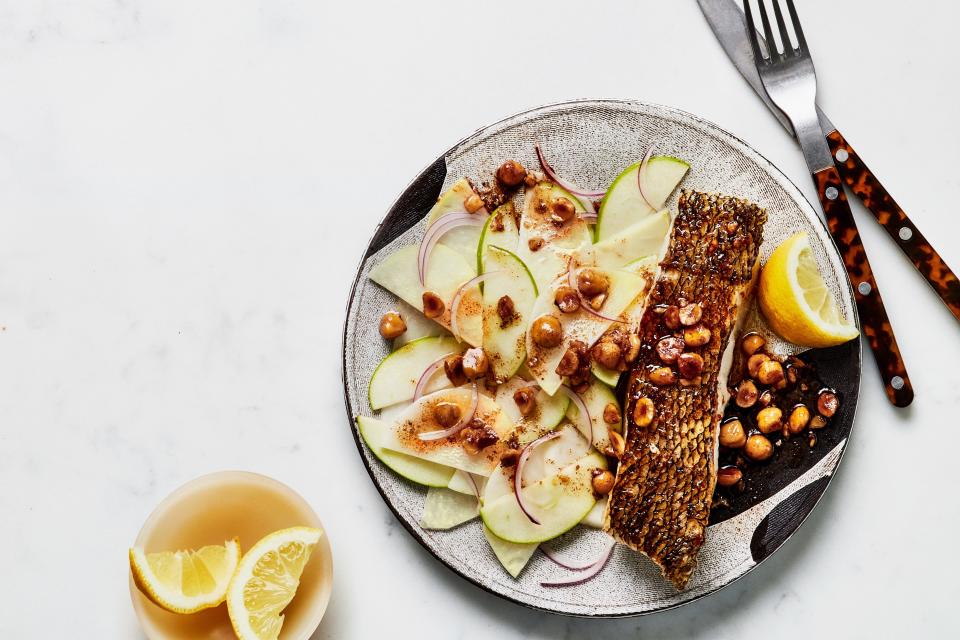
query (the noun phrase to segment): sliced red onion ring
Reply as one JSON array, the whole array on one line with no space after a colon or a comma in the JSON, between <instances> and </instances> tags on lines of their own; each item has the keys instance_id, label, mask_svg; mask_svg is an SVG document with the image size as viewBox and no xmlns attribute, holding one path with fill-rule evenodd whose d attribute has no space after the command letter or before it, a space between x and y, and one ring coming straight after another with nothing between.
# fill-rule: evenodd
<instances>
[{"instance_id":1,"label":"sliced red onion ring","mask_svg":"<svg viewBox=\"0 0 960 640\"><path fill-rule=\"evenodd\" d=\"M518 504L523 512L533 524L539 525L540 523L532 514L525 505L522 493L522 475L525 464L531 453L539 446L559 436L559 432L554 431L536 439L524 447L518 459L514 476L514 491Z\"/></svg>"},{"instance_id":2,"label":"sliced red onion ring","mask_svg":"<svg viewBox=\"0 0 960 640\"><path fill-rule=\"evenodd\" d=\"M563 568L572 571L583 571L592 568L597 561L597 559L591 560L584 564L580 565L576 564L572 564L568 561L561 559L555 552L550 550L545 545L540 545L540 549L548 559Z\"/></svg>"},{"instance_id":3,"label":"sliced red onion ring","mask_svg":"<svg viewBox=\"0 0 960 640\"><path fill-rule=\"evenodd\" d=\"M558 390L570 398L578 410L578 416L581 421L586 420L587 433L589 433L588 448L592 446L594 438L593 423L588 409L584 401L580 395L568 386L564 385L560 385Z\"/></svg>"},{"instance_id":4,"label":"sliced red onion ring","mask_svg":"<svg viewBox=\"0 0 960 640\"><path fill-rule=\"evenodd\" d=\"M480 491L475 479L473 477L473 473L465 472L472 486L476 497L479 498L480 496Z\"/></svg>"},{"instance_id":5,"label":"sliced red onion ring","mask_svg":"<svg viewBox=\"0 0 960 640\"><path fill-rule=\"evenodd\" d=\"M482 226L486 221L486 216L462 212L446 214L441 217L428 228L424 237L421 242L418 255L418 272L420 284L424 285L428 262L434 247L441 237L450 230L462 226Z\"/></svg>"},{"instance_id":6,"label":"sliced red onion ring","mask_svg":"<svg viewBox=\"0 0 960 640\"><path fill-rule=\"evenodd\" d=\"M597 575L605 566L611 556L615 545L615 541L611 539L607 547L599 558L590 565L581 569L574 569L572 570L580 572L568 579L551 582L540 582L541 586L546 587L562 587L578 585L591 579Z\"/></svg>"},{"instance_id":7,"label":"sliced red onion ring","mask_svg":"<svg viewBox=\"0 0 960 640\"><path fill-rule=\"evenodd\" d=\"M466 290L474 285L482 282L489 277L500 272L500 270L483 273L469 280L459 287L453 298L450 309L450 326L451 332L458 342L461 338L457 321L458 310L462 297Z\"/></svg>"},{"instance_id":8,"label":"sliced red onion ring","mask_svg":"<svg viewBox=\"0 0 960 640\"><path fill-rule=\"evenodd\" d=\"M589 224L596 224L598 220L598 213L591 213L585 212L580 214L580 217L585 220Z\"/></svg>"},{"instance_id":9,"label":"sliced red onion ring","mask_svg":"<svg viewBox=\"0 0 960 640\"><path fill-rule=\"evenodd\" d=\"M652 154L653 149L651 146L647 151L642 160L638 172L638 185L641 196L650 208L656 210L656 208L652 203L645 190L645 176L648 162Z\"/></svg>"},{"instance_id":10,"label":"sliced red onion ring","mask_svg":"<svg viewBox=\"0 0 960 640\"><path fill-rule=\"evenodd\" d=\"M446 358L455 354L451 352L438 359L426 368L420 377L415 388L413 400L415 402L423 395L427 385L435 372L442 367Z\"/></svg>"},{"instance_id":11,"label":"sliced red onion ring","mask_svg":"<svg viewBox=\"0 0 960 640\"><path fill-rule=\"evenodd\" d=\"M618 317L608 316L595 310L591 307L589 302L579 290L576 281L576 276L580 269L573 267L573 257L571 257L568 262L567 278L568 286L576 292L581 302L581 308L591 315L611 322L620 323L625 323L625 320Z\"/></svg>"},{"instance_id":12,"label":"sliced red onion ring","mask_svg":"<svg viewBox=\"0 0 960 640\"><path fill-rule=\"evenodd\" d=\"M559 176L548 162L545 157L539 144L535 144L535 149L540 163L546 175L553 181L574 195L581 196L585 198L602 198L606 193L606 191L593 191L585 189ZM583 206L587 206L586 202ZM592 202L590 207L592 210Z\"/></svg>"},{"instance_id":13,"label":"sliced red onion ring","mask_svg":"<svg viewBox=\"0 0 960 640\"><path fill-rule=\"evenodd\" d=\"M418 434L419 439L425 441L433 441L443 439L457 434L472 420L476 412L479 401L479 391L476 383L472 384L472 398L470 410L454 425L446 429L427 432Z\"/></svg>"}]
</instances>

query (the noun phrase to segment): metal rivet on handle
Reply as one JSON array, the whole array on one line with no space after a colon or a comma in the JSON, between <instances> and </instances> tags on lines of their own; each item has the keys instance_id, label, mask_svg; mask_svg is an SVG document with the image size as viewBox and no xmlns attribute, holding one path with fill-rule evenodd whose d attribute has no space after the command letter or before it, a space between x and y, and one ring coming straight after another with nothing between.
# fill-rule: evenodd
<instances>
[{"instance_id":1,"label":"metal rivet on handle","mask_svg":"<svg viewBox=\"0 0 960 640\"><path fill-rule=\"evenodd\" d=\"M835 200L839 194L838 190L835 187L831 186L826 188L825 193L826 198L830 200Z\"/></svg>"},{"instance_id":2,"label":"metal rivet on handle","mask_svg":"<svg viewBox=\"0 0 960 640\"><path fill-rule=\"evenodd\" d=\"M842 149L838 149L835 155L836 159L841 162L845 162L848 160L849 156L848 152L844 149L840 148Z\"/></svg>"},{"instance_id":3,"label":"metal rivet on handle","mask_svg":"<svg viewBox=\"0 0 960 640\"><path fill-rule=\"evenodd\" d=\"M895 376L891 379L890 384L895 390L899 390L903 388L905 384L905 382L903 378L899 376Z\"/></svg>"},{"instance_id":4,"label":"metal rivet on handle","mask_svg":"<svg viewBox=\"0 0 960 640\"><path fill-rule=\"evenodd\" d=\"M904 226L899 229L898 235L902 241L907 241L911 239L913 234L912 230L908 227Z\"/></svg>"},{"instance_id":5,"label":"metal rivet on handle","mask_svg":"<svg viewBox=\"0 0 960 640\"><path fill-rule=\"evenodd\" d=\"M859 293L865 296L871 294L872 288L869 282L864 281L858 284L857 289Z\"/></svg>"}]
</instances>

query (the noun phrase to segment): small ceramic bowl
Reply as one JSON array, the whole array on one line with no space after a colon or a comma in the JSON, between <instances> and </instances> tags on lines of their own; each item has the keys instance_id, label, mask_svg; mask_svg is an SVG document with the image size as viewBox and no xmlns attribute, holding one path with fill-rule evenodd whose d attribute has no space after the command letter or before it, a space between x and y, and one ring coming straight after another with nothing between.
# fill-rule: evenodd
<instances>
[{"instance_id":1,"label":"small ceramic bowl","mask_svg":"<svg viewBox=\"0 0 960 640\"><path fill-rule=\"evenodd\" d=\"M212 544L221 544L235 536L239 537L242 551L246 551L264 536L277 530L293 526L323 527L318 517L304 499L284 484L262 475L238 471L224 471L196 478L177 489L159 504L142 527L134 546L142 547L147 552L195 548ZM314 549L304 571L295 597L284 613L284 622L279 638L283 640L307 640L317 628L328 605L332 587L332 559L330 546L325 532ZM149 640L235 639L225 604L194 614L182 615L169 612L152 603L135 586L131 576L130 590L134 608L142 628Z\"/></svg>"}]
</instances>

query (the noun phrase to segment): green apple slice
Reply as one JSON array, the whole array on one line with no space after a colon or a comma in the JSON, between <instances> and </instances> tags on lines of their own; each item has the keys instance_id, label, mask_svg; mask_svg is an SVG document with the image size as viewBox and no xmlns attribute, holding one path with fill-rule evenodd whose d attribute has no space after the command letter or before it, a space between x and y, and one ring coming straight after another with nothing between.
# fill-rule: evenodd
<instances>
[{"instance_id":1,"label":"green apple slice","mask_svg":"<svg viewBox=\"0 0 960 640\"><path fill-rule=\"evenodd\" d=\"M383 444L391 430L391 424L366 416L357 416L356 420L359 432L366 445L377 458L386 466L405 478L419 484L434 487L446 487L455 471L452 467L438 464L408 455L383 448Z\"/></svg>"},{"instance_id":2,"label":"green apple slice","mask_svg":"<svg viewBox=\"0 0 960 640\"><path fill-rule=\"evenodd\" d=\"M439 197L437 202L427 214L427 229L445 215L453 213L466 213L464 204L466 199L475 193L468 180L464 178L454 183L450 188ZM452 249L472 264L475 259L475 253L480 232L479 227L465 226L452 229L444 234L438 242ZM482 210L475 215L482 216L486 210Z\"/></svg>"},{"instance_id":3,"label":"green apple slice","mask_svg":"<svg viewBox=\"0 0 960 640\"><path fill-rule=\"evenodd\" d=\"M595 316L582 309L572 313L561 313L554 304L555 288L566 283L562 280L551 287L546 288L537 299L531 314L531 321L545 314L551 314L559 319L563 332L563 339L560 345L550 348L537 345L528 334L527 343L528 367L544 391L551 395L555 394L563 380L554 372L563 354L574 340L579 340L590 346L611 326L612 321ZM643 295L650 281L646 276L621 270L606 271L610 281L608 297L600 312L607 317L622 318L625 311L638 296Z\"/></svg>"},{"instance_id":4,"label":"green apple slice","mask_svg":"<svg viewBox=\"0 0 960 640\"><path fill-rule=\"evenodd\" d=\"M484 281L483 298L483 348L490 363L490 373L496 381L504 382L514 375L523 363L526 355L526 330L530 320L530 311L538 294L536 285L526 265L513 253L503 248L491 245L486 248L484 263L491 275ZM501 299L506 297L512 302L514 314L506 320L502 317L499 309Z\"/></svg>"},{"instance_id":5,"label":"green apple slice","mask_svg":"<svg viewBox=\"0 0 960 640\"><path fill-rule=\"evenodd\" d=\"M622 268L640 258L647 256L658 256L663 254L672 221L669 212L664 210L647 217L631 226L592 245L590 251L593 255L592 263L603 269L615 269Z\"/></svg>"},{"instance_id":6,"label":"green apple slice","mask_svg":"<svg viewBox=\"0 0 960 640\"><path fill-rule=\"evenodd\" d=\"M512 202L508 202L497 209L488 218L481 231L479 240L476 250L477 274L485 273L484 262L485 252L488 246L494 245L516 253L519 240L519 231L514 213L514 206Z\"/></svg>"},{"instance_id":7,"label":"green apple slice","mask_svg":"<svg viewBox=\"0 0 960 640\"><path fill-rule=\"evenodd\" d=\"M661 209L690 168L688 163L670 156L653 156L648 161L645 179L645 190L652 201L648 204L645 199L641 196L637 176L641 163L637 163L627 168L617 177L604 197L599 210L595 234L597 240L601 241L624 230Z\"/></svg>"},{"instance_id":8,"label":"green apple slice","mask_svg":"<svg viewBox=\"0 0 960 640\"><path fill-rule=\"evenodd\" d=\"M533 515L541 524L535 524L523 513L515 496L505 495L491 502L484 501L480 511L484 524L496 535L506 541L525 544L542 542L559 536L578 524L589 512L596 502L591 484L592 472L596 469L606 469L606 461L599 453L593 452L564 468L560 472L533 483L522 489L524 500Z\"/></svg>"},{"instance_id":9,"label":"green apple slice","mask_svg":"<svg viewBox=\"0 0 960 640\"><path fill-rule=\"evenodd\" d=\"M426 497L420 523L424 529L445 530L455 527L474 518L479 514L478 501L476 496L466 495L446 488L429 487Z\"/></svg>"},{"instance_id":10,"label":"green apple slice","mask_svg":"<svg viewBox=\"0 0 960 640\"><path fill-rule=\"evenodd\" d=\"M458 288L475 276L472 262L468 262L457 252L442 244L437 244L432 251L425 276L425 286L420 284L417 264L418 260L419 246L413 245L398 249L372 268L369 277L375 282L397 296L422 313L422 296L425 291L430 291L438 295L446 304L445 312L435 319L444 328L450 329L450 305ZM482 318L480 292L479 288L475 285L465 291L459 306L458 325L461 337L472 346L480 346L482 339Z\"/></svg>"},{"instance_id":11,"label":"green apple slice","mask_svg":"<svg viewBox=\"0 0 960 640\"><path fill-rule=\"evenodd\" d=\"M620 404L611 388L598 380L592 379L587 388L580 396L587 408L592 426L593 440L593 446L602 452L610 445L609 436L609 428L618 431L622 431L622 425L609 425L604 421L603 414L605 407L609 404L613 404L620 412ZM575 403L570 403L567 412L567 418L582 432L585 438L588 434L585 430L586 426L579 416L579 411Z\"/></svg>"},{"instance_id":12,"label":"green apple slice","mask_svg":"<svg viewBox=\"0 0 960 640\"><path fill-rule=\"evenodd\" d=\"M608 498L604 497L596 502L594 506L582 520L581 524L597 529L602 529L604 525L604 519L606 510L608 503Z\"/></svg>"},{"instance_id":13,"label":"green apple slice","mask_svg":"<svg viewBox=\"0 0 960 640\"><path fill-rule=\"evenodd\" d=\"M562 188L550 182L542 182L527 190L520 225L517 253L530 270L539 289L545 289L561 274L566 271L570 255L576 250L591 243L592 237L589 226L585 220L578 215L572 220L558 227L550 218L551 205L557 199L563 197L572 201L577 212L583 212L584 208L578 199Z\"/></svg>"},{"instance_id":14,"label":"green apple slice","mask_svg":"<svg viewBox=\"0 0 960 640\"><path fill-rule=\"evenodd\" d=\"M591 373L596 379L607 386L614 387L618 384L621 372L607 368L595 361L591 362Z\"/></svg>"},{"instance_id":15,"label":"green apple slice","mask_svg":"<svg viewBox=\"0 0 960 640\"><path fill-rule=\"evenodd\" d=\"M382 446L387 449L483 476L489 476L498 463L501 455L506 446L504 441L513 429L512 423L503 413L492 398L480 393L475 417L493 429L501 440L475 455L467 454L457 437L431 441L421 440L417 434L444 429L436 420L434 409L441 402L448 402L458 405L463 416L469 412L472 400L472 390L468 386L442 390L425 396L413 403L397 417L385 436Z\"/></svg>"},{"instance_id":16,"label":"green apple slice","mask_svg":"<svg viewBox=\"0 0 960 640\"><path fill-rule=\"evenodd\" d=\"M487 479L486 477L473 475L458 469L454 473L447 486L450 490L476 497L482 495Z\"/></svg>"},{"instance_id":17,"label":"green apple slice","mask_svg":"<svg viewBox=\"0 0 960 640\"><path fill-rule=\"evenodd\" d=\"M535 398L536 405L532 413L527 416L522 416L513 396L518 390L534 384L516 376L499 386L496 393L496 402L509 419L517 426L518 443L522 445L554 429L565 418L567 407L570 402L569 398L562 394L548 395L542 390L538 389Z\"/></svg>"},{"instance_id":18,"label":"green apple slice","mask_svg":"<svg viewBox=\"0 0 960 640\"><path fill-rule=\"evenodd\" d=\"M453 337L424 337L409 343L386 356L377 367L371 378L368 389L368 398L372 409L377 410L401 402L409 401L413 399L416 386L421 376L430 365L446 355L462 353L462 347ZM424 393L430 393L450 386L450 380L440 371L433 376Z\"/></svg>"},{"instance_id":19,"label":"green apple slice","mask_svg":"<svg viewBox=\"0 0 960 640\"><path fill-rule=\"evenodd\" d=\"M512 577L516 578L527 564L538 547L539 543L520 544L509 542L493 534L488 527L484 525L483 532L493 552L503 567Z\"/></svg>"}]
</instances>

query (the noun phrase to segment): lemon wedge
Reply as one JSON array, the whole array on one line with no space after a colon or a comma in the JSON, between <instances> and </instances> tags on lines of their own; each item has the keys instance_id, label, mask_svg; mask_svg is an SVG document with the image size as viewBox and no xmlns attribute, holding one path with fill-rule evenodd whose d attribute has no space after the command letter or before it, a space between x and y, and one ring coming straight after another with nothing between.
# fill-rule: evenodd
<instances>
[{"instance_id":1,"label":"lemon wedge","mask_svg":"<svg viewBox=\"0 0 960 640\"><path fill-rule=\"evenodd\" d=\"M845 320L838 307L833 295L826 286L820 273L806 233L802 232L793 235L776 248L762 269L759 285L759 304L772 329L783 338L796 344L809 347L828 347L844 343L856 337L859 333L855 327Z\"/></svg>"},{"instance_id":2,"label":"lemon wedge","mask_svg":"<svg viewBox=\"0 0 960 640\"><path fill-rule=\"evenodd\" d=\"M292 600L298 587L301 574L322 534L320 529L308 527L293 527L269 534L254 545L241 560L228 589L227 600L229 616L235 632L240 640L272 640L278 638L283 622L282 612Z\"/></svg>"},{"instance_id":3,"label":"lemon wedge","mask_svg":"<svg viewBox=\"0 0 960 640\"><path fill-rule=\"evenodd\" d=\"M225 600L227 590L241 556L239 543L236 538L221 545L205 546L196 550L167 551L147 554L140 548L130 548L129 553L130 566L135 583L141 592L154 603L171 612L186 614L217 606Z\"/></svg>"}]
</instances>

